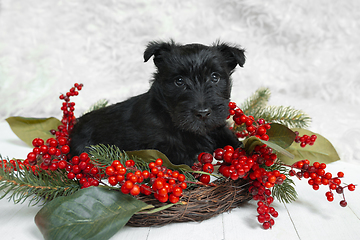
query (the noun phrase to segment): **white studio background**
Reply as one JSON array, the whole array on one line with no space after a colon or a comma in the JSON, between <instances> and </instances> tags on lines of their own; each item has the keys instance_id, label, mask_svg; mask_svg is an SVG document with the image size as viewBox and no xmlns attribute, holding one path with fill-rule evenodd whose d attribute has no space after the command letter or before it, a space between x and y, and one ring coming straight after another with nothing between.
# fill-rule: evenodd
<instances>
[{"instance_id":1,"label":"white studio background","mask_svg":"<svg viewBox=\"0 0 360 240\"><path fill-rule=\"evenodd\" d=\"M187 0L181 1L159 0L135 0L129 1L117 0L1 0L0 10L0 121L10 116L43 117L53 116L61 118L59 95L66 92L75 82L84 83L84 88L75 99L77 117L97 100L105 98L114 103L146 91L154 69L152 61L144 63L142 55L147 43L153 40L167 40L171 38L180 43L197 43L210 44L218 39L240 45L246 49L247 61L243 69L239 68L233 75L233 100L240 103L262 85L272 90L271 104L292 106L305 111L313 118L312 130L320 133L331 140L345 160L360 162L360 120L360 96L360 0L308 0L304 1L288 0Z\"/></svg>"}]
</instances>

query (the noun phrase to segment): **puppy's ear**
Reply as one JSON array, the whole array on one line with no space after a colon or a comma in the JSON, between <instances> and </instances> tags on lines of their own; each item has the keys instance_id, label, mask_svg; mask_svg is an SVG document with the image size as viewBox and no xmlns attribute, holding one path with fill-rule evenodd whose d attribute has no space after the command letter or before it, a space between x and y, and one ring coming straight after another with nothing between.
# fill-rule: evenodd
<instances>
[{"instance_id":1,"label":"puppy's ear","mask_svg":"<svg viewBox=\"0 0 360 240\"><path fill-rule=\"evenodd\" d=\"M144 61L147 62L153 55L154 57L154 62L156 66L162 61L163 53L166 52L170 52L171 49L174 44L175 46L175 44L171 39L171 42L170 43L164 42L158 42L154 41L149 43L146 48L144 54Z\"/></svg>"},{"instance_id":2,"label":"puppy's ear","mask_svg":"<svg viewBox=\"0 0 360 240\"><path fill-rule=\"evenodd\" d=\"M217 47L223 55L231 70L234 69L238 63L240 67L244 67L243 66L245 63L246 58L244 52L246 51L245 50L239 47L237 47L231 46L225 43L223 43L217 42L215 45L216 49Z\"/></svg>"}]
</instances>

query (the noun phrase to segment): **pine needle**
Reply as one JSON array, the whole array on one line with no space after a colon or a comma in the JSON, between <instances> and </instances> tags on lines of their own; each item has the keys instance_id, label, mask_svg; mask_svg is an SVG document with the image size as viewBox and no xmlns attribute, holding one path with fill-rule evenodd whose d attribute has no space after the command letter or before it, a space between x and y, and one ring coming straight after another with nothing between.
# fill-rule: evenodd
<instances>
[{"instance_id":1,"label":"pine needle","mask_svg":"<svg viewBox=\"0 0 360 240\"><path fill-rule=\"evenodd\" d=\"M282 124L290 128L295 128L293 127L301 128L305 128L310 125L311 119L306 113L301 110L296 110L291 107L279 106L267 106L267 104L271 94L269 88L259 88L255 93L246 100L240 107L244 113L249 116L251 115L256 119L262 118L270 123L274 122Z\"/></svg>"},{"instance_id":2,"label":"pine needle","mask_svg":"<svg viewBox=\"0 0 360 240\"><path fill-rule=\"evenodd\" d=\"M306 113L301 110L297 110L292 108L293 107L286 106L288 107L282 106L269 106L259 111L257 111L255 116L253 115L255 119L262 118L266 120L268 122L274 122L282 124L290 128L305 128L309 126L311 121L311 118Z\"/></svg>"},{"instance_id":3,"label":"pine needle","mask_svg":"<svg viewBox=\"0 0 360 240\"><path fill-rule=\"evenodd\" d=\"M91 105L89 109L82 114L84 114L88 113L92 111L100 109L106 107L108 104L108 100L104 99L101 99L99 100L95 103L92 105Z\"/></svg>"},{"instance_id":4,"label":"pine needle","mask_svg":"<svg viewBox=\"0 0 360 240\"><path fill-rule=\"evenodd\" d=\"M241 108L245 115L251 115L255 117L253 114L266 107L267 104L271 94L270 89L262 87L264 88L260 88L242 104L240 108Z\"/></svg>"},{"instance_id":5,"label":"pine needle","mask_svg":"<svg viewBox=\"0 0 360 240\"><path fill-rule=\"evenodd\" d=\"M287 177L281 185L277 184L275 184L272 190L272 192L273 196L281 202L284 203L290 203L296 200L297 198L297 193L294 187L293 186L293 181Z\"/></svg>"},{"instance_id":6,"label":"pine needle","mask_svg":"<svg viewBox=\"0 0 360 240\"><path fill-rule=\"evenodd\" d=\"M28 199L30 199L29 204L33 206L39 204L43 200L48 201L60 196L65 196L70 195L80 189L80 185L76 182L68 179L62 171L52 171L46 172L42 170L38 170L38 175L34 174L31 169L29 170L24 166L22 170L16 171L14 169L8 168L0 167L0 200L7 196L9 200L13 200L15 204L24 202ZM16 169L20 169L18 164L15 160L16 164Z\"/></svg>"},{"instance_id":7,"label":"pine needle","mask_svg":"<svg viewBox=\"0 0 360 240\"><path fill-rule=\"evenodd\" d=\"M124 153L121 149L114 145L111 145L100 144L96 145L93 145L89 147L89 153L92 159L101 166L107 166L111 165L114 160L120 160L120 162L124 165L126 160L124 158Z\"/></svg>"}]
</instances>

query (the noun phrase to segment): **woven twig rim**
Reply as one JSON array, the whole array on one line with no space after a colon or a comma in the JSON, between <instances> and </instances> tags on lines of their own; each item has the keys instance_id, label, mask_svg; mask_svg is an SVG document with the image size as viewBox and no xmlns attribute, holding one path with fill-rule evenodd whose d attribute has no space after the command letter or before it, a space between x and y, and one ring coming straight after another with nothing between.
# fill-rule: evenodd
<instances>
[{"instance_id":1,"label":"woven twig rim","mask_svg":"<svg viewBox=\"0 0 360 240\"><path fill-rule=\"evenodd\" d=\"M180 200L186 204L177 204L161 211L150 214L134 214L127 224L129 226L138 227L161 226L171 223L188 222L200 222L204 220L209 219L222 213L227 212L234 208L238 207L245 202L251 199L248 189L249 186L248 181L241 179L234 181L228 180L218 180L214 182L217 186L199 186L194 189L185 191ZM146 196L137 198L156 207L167 205L159 203L153 196Z\"/></svg>"}]
</instances>

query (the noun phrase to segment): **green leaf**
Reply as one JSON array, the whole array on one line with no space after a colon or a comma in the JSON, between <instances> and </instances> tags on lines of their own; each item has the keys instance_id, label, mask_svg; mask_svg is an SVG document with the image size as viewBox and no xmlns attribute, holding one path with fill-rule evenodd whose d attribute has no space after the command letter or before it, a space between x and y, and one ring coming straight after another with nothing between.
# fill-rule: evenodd
<instances>
[{"instance_id":1,"label":"green leaf","mask_svg":"<svg viewBox=\"0 0 360 240\"><path fill-rule=\"evenodd\" d=\"M163 166L168 167L166 168L178 170L192 171L192 170L189 166L184 164L180 165L176 165L172 164L165 154L164 154L157 150L151 149L147 150L129 151L126 152L126 154L131 158L139 158L148 163L155 161L157 158L161 158L163 161Z\"/></svg>"},{"instance_id":2,"label":"green leaf","mask_svg":"<svg viewBox=\"0 0 360 240\"><path fill-rule=\"evenodd\" d=\"M280 146L270 140L269 141L265 141L258 138L254 136L252 136L244 141L245 150L247 154L251 154L251 153L257 145L263 146L261 145L265 144L277 152L282 154L282 156L286 156L291 159L291 158L295 157L292 154Z\"/></svg>"},{"instance_id":3,"label":"green leaf","mask_svg":"<svg viewBox=\"0 0 360 240\"><path fill-rule=\"evenodd\" d=\"M285 126L281 124L277 123L271 123L271 127L267 132L268 137L269 135L269 141L276 144L281 147L285 149L291 145L294 142L296 135L292 130Z\"/></svg>"},{"instance_id":4,"label":"green leaf","mask_svg":"<svg viewBox=\"0 0 360 240\"><path fill-rule=\"evenodd\" d=\"M57 198L47 204L39 211L35 217L35 222L45 239L57 240L61 240L65 239L69 240L74 239L78 240L83 239L109 239L127 223L134 213L148 207L147 204L130 196L117 191L111 190L101 187L92 187L80 190L70 196Z\"/></svg>"},{"instance_id":5,"label":"green leaf","mask_svg":"<svg viewBox=\"0 0 360 240\"><path fill-rule=\"evenodd\" d=\"M6 120L10 126L13 132L23 141L31 147L32 147L32 140L35 138L40 138L45 141L49 138L53 137L49 130L56 129L61 123L59 120L53 117L49 118L34 118L14 117L10 117L6 119Z\"/></svg>"},{"instance_id":6,"label":"green leaf","mask_svg":"<svg viewBox=\"0 0 360 240\"><path fill-rule=\"evenodd\" d=\"M293 131L298 131L300 136L306 135L310 136L314 134L318 137L317 138L313 146L306 145L308 146L301 148L299 143L294 142L291 146L286 149L289 152L294 155L293 160L286 156L279 154L278 156L282 162L291 165L296 162L301 160L308 159L311 163L315 162L328 163L336 161L340 159L335 149L331 143L325 138L319 134L316 134L308 130L303 129L299 128L294 128Z\"/></svg>"}]
</instances>

